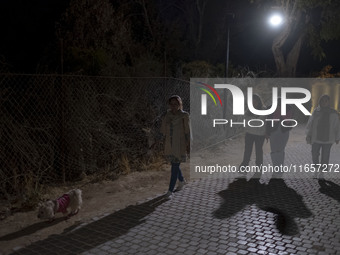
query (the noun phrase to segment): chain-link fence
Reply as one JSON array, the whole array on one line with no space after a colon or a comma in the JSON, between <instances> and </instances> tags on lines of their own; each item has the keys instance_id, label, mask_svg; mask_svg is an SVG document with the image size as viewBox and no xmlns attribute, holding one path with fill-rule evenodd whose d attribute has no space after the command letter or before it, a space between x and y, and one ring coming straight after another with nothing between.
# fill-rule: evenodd
<instances>
[{"instance_id":1,"label":"chain-link fence","mask_svg":"<svg viewBox=\"0 0 340 255\"><path fill-rule=\"evenodd\" d=\"M44 75L7 75L0 75L0 91L1 95L0 108L0 185L1 193L6 197L14 195L36 192L42 184L77 180L83 174L90 174L103 171L110 172L113 177L120 175L124 164L133 169L137 170L141 160L145 159L155 138L155 132L159 126L161 117L166 111L166 99L173 94L178 94L183 98L184 109L189 111L189 83L185 81L167 78L122 78Z\"/></svg>"},{"instance_id":2,"label":"chain-link fence","mask_svg":"<svg viewBox=\"0 0 340 255\"><path fill-rule=\"evenodd\" d=\"M199 112L195 115L195 111L200 111L200 106L190 110L190 82L171 78L124 78L77 76L0 74L0 199L4 197L8 199L14 195L34 196L33 192L40 192L41 184L59 183L75 181L84 175L103 173L111 178L115 178L129 170L135 171L142 170L142 166L146 165L148 158L162 149L154 147L162 117L167 108L167 99L175 93L182 97L185 111L191 112L191 116L200 116ZM240 128L229 128L219 127L223 131L219 132L214 129L210 129L202 134L193 132L194 143L199 150L205 148L210 144L220 141L240 132ZM231 118L232 100L229 94L221 94L225 110L219 118ZM267 105L271 97L270 87L257 85L255 90L262 95ZM196 117L191 121L194 131L208 123ZM237 84L241 89L252 85L244 79L245 84ZM210 107L208 112L221 111L221 107ZM201 93L195 86L192 92Z\"/></svg>"}]
</instances>

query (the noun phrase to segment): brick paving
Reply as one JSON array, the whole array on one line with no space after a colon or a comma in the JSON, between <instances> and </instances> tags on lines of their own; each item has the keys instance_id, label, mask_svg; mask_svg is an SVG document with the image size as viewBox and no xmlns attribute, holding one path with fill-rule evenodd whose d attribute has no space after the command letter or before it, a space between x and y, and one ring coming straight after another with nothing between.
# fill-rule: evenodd
<instances>
[{"instance_id":1,"label":"brick paving","mask_svg":"<svg viewBox=\"0 0 340 255\"><path fill-rule=\"evenodd\" d=\"M113 254L143 254L147 255L158 254L269 254L340 254L340 178L325 175L325 180L319 180L311 178L289 178L270 180L268 185L260 184L258 179L204 179L191 182L180 192L176 192L172 200L166 200L161 196L149 200L138 205L133 205L109 215L101 217L91 223L76 228L60 235L55 235L14 252L13 254L96 254L100 255ZM286 155L286 164L298 164L311 162L310 146L305 144L293 144L287 146ZM332 148L331 162L340 163L340 144ZM270 163L270 155L265 155L265 162Z\"/></svg>"}]
</instances>

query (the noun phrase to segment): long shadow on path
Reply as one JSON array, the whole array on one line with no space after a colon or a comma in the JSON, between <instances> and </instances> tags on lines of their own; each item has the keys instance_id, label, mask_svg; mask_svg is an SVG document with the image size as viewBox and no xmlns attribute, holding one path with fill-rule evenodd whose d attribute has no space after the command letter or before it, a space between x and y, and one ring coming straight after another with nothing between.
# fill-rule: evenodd
<instances>
[{"instance_id":1,"label":"long shadow on path","mask_svg":"<svg viewBox=\"0 0 340 255\"><path fill-rule=\"evenodd\" d=\"M267 211L276 214L276 225L281 234L294 235L300 232L294 218L307 218L313 215L305 205L301 196L293 189L288 187L282 179L272 179L268 185L260 184L257 179L252 179L248 182L244 179L239 179L229 185L227 189L223 190L218 193L224 200L223 204L214 213L214 217L221 219L231 217L243 209L248 205L256 204L261 210Z\"/></svg>"},{"instance_id":2,"label":"long shadow on path","mask_svg":"<svg viewBox=\"0 0 340 255\"><path fill-rule=\"evenodd\" d=\"M78 229L71 228L60 235L53 235L45 239L32 244L12 254L78 254L94 248L99 245L125 234L132 228L145 222L144 218L155 210L158 206L167 201L163 195L154 199L139 205L129 206L126 208L109 215Z\"/></svg>"},{"instance_id":3,"label":"long shadow on path","mask_svg":"<svg viewBox=\"0 0 340 255\"><path fill-rule=\"evenodd\" d=\"M57 224L65 220L63 219L65 218L61 217L51 222L46 222L48 221L40 222L36 223L22 229L16 232L11 233L4 236L0 237L0 241L7 241L30 235L36 232L45 228L50 228Z\"/></svg>"}]
</instances>

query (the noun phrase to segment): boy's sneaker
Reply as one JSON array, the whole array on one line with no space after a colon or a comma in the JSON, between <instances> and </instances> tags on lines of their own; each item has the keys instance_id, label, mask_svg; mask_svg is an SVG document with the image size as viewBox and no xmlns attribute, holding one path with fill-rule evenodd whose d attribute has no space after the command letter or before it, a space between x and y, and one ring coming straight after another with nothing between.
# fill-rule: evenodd
<instances>
[{"instance_id":1,"label":"boy's sneaker","mask_svg":"<svg viewBox=\"0 0 340 255\"><path fill-rule=\"evenodd\" d=\"M323 172L319 172L318 174L317 172L316 179L322 180L325 180Z\"/></svg>"},{"instance_id":2,"label":"boy's sneaker","mask_svg":"<svg viewBox=\"0 0 340 255\"><path fill-rule=\"evenodd\" d=\"M184 185L188 184L187 183L185 179L183 181L179 181L178 185L176 189L176 191L179 191L183 189Z\"/></svg>"},{"instance_id":3,"label":"boy's sneaker","mask_svg":"<svg viewBox=\"0 0 340 255\"><path fill-rule=\"evenodd\" d=\"M171 199L173 194L173 192L169 191L163 196L167 199Z\"/></svg>"},{"instance_id":4,"label":"boy's sneaker","mask_svg":"<svg viewBox=\"0 0 340 255\"><path fill-rule=\"evenodd\" d=\"M259 181L260 184L264 184L268 185L268 183L266 183L266 181L264 179L260 178Z\"/></svg>"}]
</instances>

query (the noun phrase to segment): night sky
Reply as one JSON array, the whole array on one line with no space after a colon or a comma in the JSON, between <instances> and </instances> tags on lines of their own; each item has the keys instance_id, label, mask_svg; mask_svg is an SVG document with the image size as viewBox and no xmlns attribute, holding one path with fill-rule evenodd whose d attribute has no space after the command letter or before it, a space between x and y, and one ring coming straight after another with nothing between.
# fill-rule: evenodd
<instances>
[{"instance_id":1,"label":"night sky","mask_svg":"<svg viewBox=\"0 0 340 255\"><path fill-rule=\"evenodd\" d=\"M2 34L0 42L0 56L5 57L6 62L10 64L13 70L19 72L35 72L36 66L39 61L43 56L45 50L48 45L53 42L55 33L55 21L59 20L61 13L65 10L68 1L62 0L49 0L51 1L37 0L28 1L22 0L1 0L0 16L1 32Z\"/></svg>"},{"instance_id":2,"label":"night sky","mask_svg":"<svg viewBox=\"0 0 340 255\"><path fill-rule=\"evenodd\" d=\"M225 63L226 47L226 27L224 14L229 11L235 13L235 18L230 27L230 63L235 66L248 66L254 70L266 68L270 70L275 70L274 62L271 50L271 44L274 37L278 32L267 25L264 11L249 4L249 0L233 1L226 1L212 0L208 7L208 17L203 28L202 47L202 54L196 57L214 63ZM1 0L0 17L1 21L0 60L9 64L12 72L27 73L35 73L38 65L44 57L48 46L55 43L55 22L59 20L68 5L69 1L65 0L34 0L30 1L20 0ZM333 65L333 72L340 71L339 66L340 51L338 46L339 42L334 41L324 45L327 58L322 61L314 60L307 46L302 49L297 72L297 76L307 76L316 71L320 71L322 67L328 64ZM217 43L212 38L217 29L221 35L222 40ZM168 11L164 19L171 19L171 15L177 15Z\"/></svg>"}]
</instances>

